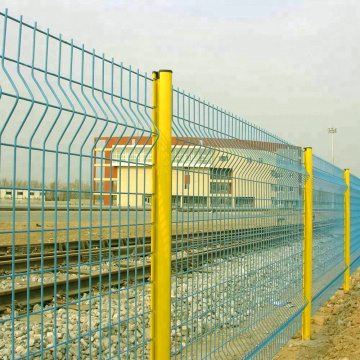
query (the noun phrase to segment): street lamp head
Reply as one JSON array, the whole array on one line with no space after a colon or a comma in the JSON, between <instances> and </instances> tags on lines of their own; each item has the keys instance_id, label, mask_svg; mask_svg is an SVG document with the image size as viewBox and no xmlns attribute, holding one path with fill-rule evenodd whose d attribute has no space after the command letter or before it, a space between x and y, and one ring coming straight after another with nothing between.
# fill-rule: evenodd
<instances>
[{"instance_id":1,"label":"street lamp head","mask_svg":"<svg viewBox=\"0 0 360 360\"><path fill-rule=\"evenodd\" d=\"M328 129L328 133L332 135L331 137L332 141L332 162L334 165L334 134L338 133L337 132L337 128L331 127L329 128Z\"/></svg>"}]
</instances>

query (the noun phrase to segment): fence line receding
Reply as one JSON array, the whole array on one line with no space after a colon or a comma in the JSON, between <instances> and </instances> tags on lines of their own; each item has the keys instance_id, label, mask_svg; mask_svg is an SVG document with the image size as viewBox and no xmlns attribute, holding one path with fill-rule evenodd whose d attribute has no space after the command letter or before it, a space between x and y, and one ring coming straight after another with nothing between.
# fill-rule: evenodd
<instances>
[{"instance_id":1,"label":"fence line receding","mask_svg":"<svg viewBox=\"0 0 360 360\"><path fill-rule=\"evenodd\" d=\"M231 359L270 359L303 327L303 338L310 336L310 318L360 264L360 179L312 154L310 169L304 162L304 150L212 104L172 86L170 72L162 70L150 76L73 42L12 17L0 11L1 42L0 71L0 357L6 359ZM310 271L304 284L304 264L310 264Z\"/></svg>"}]
</instances>

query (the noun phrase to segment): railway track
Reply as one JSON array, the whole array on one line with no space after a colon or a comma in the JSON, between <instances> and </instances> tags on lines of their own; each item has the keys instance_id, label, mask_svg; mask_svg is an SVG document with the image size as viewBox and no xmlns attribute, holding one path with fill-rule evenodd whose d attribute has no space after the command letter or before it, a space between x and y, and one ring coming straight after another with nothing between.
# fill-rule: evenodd
<instances>
[{"instance_id":1,"label":"railway track","mask_svg":"<svg viewBox=\"0 0 360 360\"><path fill-rule=\"evenodd\" d=\"M40 253L41 251L45 252L49 252L57 250L60 251L82 249L88 249L93 246L93 248L103 246L103 247L116 246L123 245L124 246L128 244L130 245L146 243L151 243L151 237L138 237L136 238L121 238L120 241L117 239L105 239L77 240L73 240L57 242L53 242L40 244L19 245L15 245L15 254L27 254L28 252L33 253L33 252ZM0 259L4 255L11 254L13 249L12 243L8 245L0 245Z\"/></svg>"},{"instance_id":2,"label":"railway track","mask_svg":"<svg viewBox=\"0 0 360 360\"><path fill-rule=\"evenodd\" d=\"M79 275L75 278L64 279L53 282L48 282L41 284L28 284L28 286L18 287L12 289L0 291L0 312L12 306L12 300L14 295L14 304L19 307L25 307L27 303L33 305L38 303L52 301L55 295L60 296L74 296L89 292L91 288L101 286L120 285L127 285L138 280L146 280L150 277L151 265L149 262L139 265L129 266L120 264L117 269L103 272L96 271L92 271L86 274L80 273L73 271L71 273ZM198 268L204 263L214 260L215 255L226 256L248 250L251 243L252 250L268 244L270 239L252 242L248 241L234 248L233 242L227 245L207 247L206 252L193 250L181 255L181 259L171 259L173 271L185 271L189 268Z\"/></svg>"},{"instance_id":3,"label":"railway track","mask_svg":"<svg viewBox=\"0 0 360 360\"><path fill-rule=\"evenodd\" d=\"M74 250L70 250L45 253L15 254L0 255L0 269L1 273L11 272L10 274L1 276L3 278L14 275L13 270L15 269L16 277L20 274L27 275L41 273L35 268L40 266L48 272L76 274L76 276L50 282L36 283L27 283L22 286L0 291L0 312L12 306L13 302L17 306L22 307L29 303L30 305L53 300L55 295L60 296L64 295L73 296L88 292L93 288L100 286L122 286L140 280L146 280L150 279L151 263L142 259L141 264L128 262L128 259L136 254L138 259L151 254L151 243L137 245L117 246L85 249L80 247ZM298 224L289 226L282 226L224 231L205 234L200 233L179 237L173 236L172 241L173 257L171 261L174 272L185 271L199 267L204 263L213 261L215 255L227 256L268 247L284 240L285 236L292 232L297 235L301 228ZM99 264L109 261L116 265L116 269L106 271L90 270L84 271L81 265L87 265L91 255L91 261ZM178 253L182 259L176 259ZM320 228L325 225L318 224ZM56 269L54 266L56 258ZM113 241L108 243L113 245Z\"/></svg>"},{"instance_id":4,"label":"railway track","mask_svg":"<svg viewBox=\"0 0 360 360\"><path fill-rule=\"evenodd\" d=\"M40 244L29 244L15 245L15 254L42 253L59 251L74 250L80 249L85 250L90 248L111 247L144 244L151 243L151 236L142 236L138 237L130 237L118 239L116 238L109 239L73 240L57 242L48 242ZM271 232L282 232L293 229L294 227L298 228L302 224L293 224L291 225L282 225L267 227L246 228L242 229L221 231L201 232L193 234L186 234L186 236L173 235L171 240L178 240L179 237L202 236L202 237L207 234L212 234L214 235L226 233L231 233L238 236L245 236L255 234L265 234ZM13 244L0 244L0 259L5 256L13 253Z\"/></svg>"},{"instance_id":5,"label":"railway track","mask_svg":"<svg viewBox=\"0 0 360 360\"><path fill-rule=\"evenodd\" d=\"M145 245L131 245L128 247L117 247L98 249L94 249L62 251L43 253L32 253L28 255L25 254L17 255L13 262L12 255L1 256L0 261L0 274L5 274L13 270L17 273L36 268L54 269L54 265L56 262L58 268L66 265L83 264L89 262L91 254L91 262L102 260L103 261L115 259L120 256L120 261L122 257L133 256L139 254L138 256L147 255L151 252L151 247L150 243Z\"/></svg>"},{"instance_id":6,"label":"railway track","mask_svg":"<svg viewBox=\"0 0 360 360\"><path fill-rule=\"evenodd\" d=\"M14 254L6 253L0 256L0 276L9 272L17 273L41 267L47 269L54 269L54 263L59 267L69 265L87 263L91 257L92 262L100 261L120 260L135 256L139 257L149 255L151 250L151 238L146 238L146 242L142 241L136 245L130 245L116 246L119 241L109 240L101 242L97 240L89 246L78 242L76 247L74 243L69 243L68 250L61 250L42 252L37 252L38 246L29 247L33 252L27 253L28 247L22 244L20 251ZM250 240L260 237L270 240L285 236L285 234L299 230L297 226L291 227L278 227L270 231L266 228L246 229L238 231L232 231L212 232L208 234L202 233L198 233L194 235L179 237L175 235L172 238L172 249L181 250L188 250L189 246L195 247L199 245L206 246L217 244L225 239L238 241L244 237L248 240L247 245L251 245ZM130 239L129 244L135 243L135 239Z\"/></svg>"}]
</instances>

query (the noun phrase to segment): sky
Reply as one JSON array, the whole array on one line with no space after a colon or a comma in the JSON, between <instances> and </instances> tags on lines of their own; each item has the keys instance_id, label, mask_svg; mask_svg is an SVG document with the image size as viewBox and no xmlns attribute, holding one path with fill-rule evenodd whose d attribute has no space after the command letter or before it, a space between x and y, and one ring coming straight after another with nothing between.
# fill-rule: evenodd
<instances>
[{"instance_id":1,"label":"sky","mask_svg":"<svg viewBox=\"0 0 360 360\"><path fill-rule=\"evenodd\" d=\"M162 0L146 1L97 0L77 1L64 0L40 1L1 0L1 11L8 7L9 15L16 17L23 15L24 21L32 24L36 20L39 28L45 30L49 27L52 34L62 34L63 39L73 39L75 44L84 44L87 49L95 48L96 52L150 74L154 70L170 68L173 72L173 85L194 94L271 132L296 145L313 148L314 153L331 162L331 138L326 129L334 125L338 130L335 139L335 164L342 168L350 168L353 173L360 176L360 143L359 139L360 115L359 89L360 85L360 2L353 0L295 0L291 1L253 0L207 0L189 1Z\"/></svg>"}]
</instances>

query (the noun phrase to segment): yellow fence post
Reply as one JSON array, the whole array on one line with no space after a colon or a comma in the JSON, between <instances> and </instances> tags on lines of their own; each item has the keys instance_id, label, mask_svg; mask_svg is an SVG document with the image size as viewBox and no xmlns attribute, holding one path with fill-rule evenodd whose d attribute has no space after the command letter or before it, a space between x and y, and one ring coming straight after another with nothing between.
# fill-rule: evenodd
<instances>
[{"instance_id":1,"label":"yellow fence post","mask_svg":"<svg viewBox=\"0 0 360 360\"><path fill-rule=\"evenodd\" d=\"M311 317L312 295L312 246L313 224L313 177L312 154L312 148L304 148L304 158L305 168L309 176L305 183L304 196L304 253L303 276L303 290L304 300L307 304L303 312L302 321L302 340L310 340L311 330Z\"/></svg>"},{"instance_id":2,"label":"yellow fence post","mask_svg":"<svg viewBox=\"0 0 360 360\"><path fill-rule=\"evenodd\" d=\"M152 283L151 300L152 305L151 324L151 333L152 337L151 348L151 360L165 360L170 359L170 341L171 323L170 325L171 313L170 304L171 298L171 176L172 172L171 163L172 115L172 71L168 70L161 70L158 72L153 73L154 80L153 91L153 101L154 109L153 116L154 122L159 132L159 136L156 144L153 149L153 164L152 179L153 183L152 187L153 191L152 206L152 251L151 274Z\"/></svg>"},{"instance_id":3,"label":"yellow fence post","mask_svg":"<svg viewBox=\"0 0 360 360\"><path fill-rule=\"evenodd\" d=\"M346 269L344 275L344 290L348 291L350 288L350 173L349 169L344 169L344 180L347 186L347 190L345 191L344 198L344 258Z\"/></svg>"}]
</instances>

